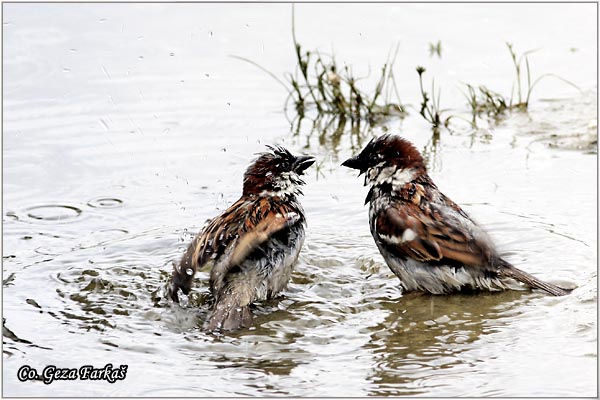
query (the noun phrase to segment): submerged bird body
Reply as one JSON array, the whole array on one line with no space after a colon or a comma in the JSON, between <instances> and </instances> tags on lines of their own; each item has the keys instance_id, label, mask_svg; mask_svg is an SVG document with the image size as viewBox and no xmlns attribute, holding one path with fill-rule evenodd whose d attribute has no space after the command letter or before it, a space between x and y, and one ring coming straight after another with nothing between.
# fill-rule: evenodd
<instances>
[{"instance_id":1,"label":"submerged bird body","mask_svg":"<svg viewBox=\"0 0 600 400\"><path fill-rule=\"evenodd\" d=\"M232 330L252 325L250 305L255 301L270 299L286 287L303 243L305 220L304 211L296 197L302 193L298 187L304 183L298 176L315 161L312 157L296 157L281 147L274 147L270 153L264 153L246 170L242 197L219 216L210 221L190 245L173 274L170 292L174 301L178 301L178 288L185 294L190 292L193 276L197 270L210 263L210 290L215 300L214 306L205 328L209 330Z\"/></svg>"},{"instance_id":2,"label":"submerged bird body","mask_svg":"<svg viewBox=\"0 0 600 400\"><path fill-rule=\"evenodd\" d=\"M385 135L371 141L360 154L344 162L344 166L357 169L365 175L365 185L371 186L366 202L370 203L369 212L370 230L377 246L389 267L399 279L404 291L421 291L436 294L443 294L466 290L485 290L492 291L521 288L520 282L530 287L541 289L553 295L565 295L567 291L552 284L544 282L513 266L499 255L491 239L460 207L441 192L428 175L421 155L411 143L398 137Z\"/></svg>"}]
</instances>

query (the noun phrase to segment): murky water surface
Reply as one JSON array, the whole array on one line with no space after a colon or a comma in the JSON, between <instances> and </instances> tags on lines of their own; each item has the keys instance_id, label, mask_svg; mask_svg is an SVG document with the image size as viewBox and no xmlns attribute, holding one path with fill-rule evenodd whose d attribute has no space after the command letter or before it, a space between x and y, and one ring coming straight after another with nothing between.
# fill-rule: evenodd
<instances>
[{"instance_id":1,"label":"murky water surface","mask_svg":"<svg viewBox=\"0 0 600 400\"><path fill-rule=\"evenodd\" d=\"M365 139L344 135L336 140L311 129L308 121L295 137L281 109L286 92L264 72L227 55L248 57L280 76L295 65L290 29L290 4L143 4L5 4L3 26L4 77L3 174L3 394L9 396L356 396L379 395L474 396L593 396L597 394L597 303L596 4L460 4L298 5L295 13L299 42L349 62L357 76L366 76L365 89L370 91L378 70L396 41L400 44L395 73L402 100L414 106L405 121L392 121L365 133ZM362 180L338 165L373 135L385 131L402 134L426 152L431 173L438 186L490 231L508 260L545 280L579 286L568 298L553 298L530 292L444 296L404 296L369 235ZM255 327L218 338L199 330L206 313L208 271L199 272L192 295L183 307L164 300L161 291L175 262L204 223L239 198L243 171L256 152L273 143L317 156L320 169L310 169L303 201L308 219L307 238L291 283L279 299L257 305ZM442 90L442 108L469 115L460 82L482 84L509 95L514 75L504 41L511 41L519 51L540 49L529 56L534 77L552 72L576 84L581 92L551 77L537 85L528 114L517 113L474 131L458 120L452 132L443 129L437 142L415 108L420 104L415 66L423 64ZM112 384L102 381L18 382L17 371L25 363L41 371L48 364L74 369L86 364L100 366L128 364L127 379ZM427 44L442 40L442 57L430 56Z\"/></svg>"}]
</instances>

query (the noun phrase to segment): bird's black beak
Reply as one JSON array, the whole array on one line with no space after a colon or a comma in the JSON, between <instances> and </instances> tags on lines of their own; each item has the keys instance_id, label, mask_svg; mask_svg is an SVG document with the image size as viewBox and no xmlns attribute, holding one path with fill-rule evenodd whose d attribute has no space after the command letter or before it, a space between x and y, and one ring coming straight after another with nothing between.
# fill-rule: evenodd
<instances>
[{"instance_id":1,"label":"bird's black beak","mask_svg":"<svg viewBox=\"0 0 600 400\"><path fill-rule=\"evenodd\" d=\"M360 174L359 175L365 172L366 170L362 161L359 157L360 156L356 156L348 159L341 164L342 166L350 168L359 170Z\"/></svg>"},{"instance_id":2,"label":"bird's black beak","mask_svg":"<svg viewBox=\"0 0 600 400\"><path fill-rule=\"evenodd\" d=\"M300 175L301 174L309 167L315 162L315 158L311 156L297 156L293 166L294 171Z\"/></svg>"}]
</instances>

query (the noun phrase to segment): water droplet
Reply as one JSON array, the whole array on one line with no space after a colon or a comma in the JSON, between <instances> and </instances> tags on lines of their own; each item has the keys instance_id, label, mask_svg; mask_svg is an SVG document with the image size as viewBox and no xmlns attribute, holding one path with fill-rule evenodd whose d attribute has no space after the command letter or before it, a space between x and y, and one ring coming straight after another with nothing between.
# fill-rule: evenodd
<instances>
[{"instance_id":1,"label":"water droplet","mask_svg":"<svg viewBox=\"0 0 600 400\"><path fill-rule=\"evenodd\" d=\"M110 81L111 77L109 73L105 67L103 66L101 66L103 72L106 77L107 77Z\"/></svg>"},{"instance_id":2,"label":"water droplet","mask_svg":"<svg viewBox=\"0 0 600 400\"><path fill-rule=\"evenodd\" d=\"M110 131L110 129L108 123L103 119L101 117L99 121L104 128L106 132Z\"/></svg>"},{"instance_id":3,"label":"water droplet","mask_svg":"<svg viewBox=\"0 0 600 400\"><path fill-rule=\"evenodd\" d=\"M35 300L31 299L26 299L26 303L31 305L35 307L40 309L42 308Z\"/></svg>"},{"instance_id":4,"label":"water droplet","mask_svg":"<svg viewBox=\"0 0 600 400\"><path fill-rule=\"evenodd\" d=\"M191 275L189 276L193 275L193 270L190 268L186 269L186 271L187 275Z\"/></svg>"}]
</instances>

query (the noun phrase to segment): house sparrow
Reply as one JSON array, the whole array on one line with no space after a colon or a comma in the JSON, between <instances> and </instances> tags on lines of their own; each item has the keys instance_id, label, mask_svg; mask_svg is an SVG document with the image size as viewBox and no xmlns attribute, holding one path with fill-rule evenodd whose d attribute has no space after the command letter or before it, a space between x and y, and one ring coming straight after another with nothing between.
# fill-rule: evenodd
<instances>
[{"instance_id":1,"label":"house sparrow","mask_svg":"<svg viewBox=\"0 0 600 400\"><path fill-rule=\"evenodd\" d=\"M185 294L190 292L193 276L197 270L210 263L212 267L209 280L210 290L215 300L211 314L204 326L208 330L233 330L252 325L252 314L249 305L255 301L270 299L286 287L303 243L305 234L304 230L305 220L304 211L296 197L302 193L299 187L305 183L300 177L306 169L314 163L314 158L309 156L295 156L281 146L267 146L270 151L261 154L245 172L242 197L220 215L211 220L192 242L176 267L167 290L173 301L178 302L178 288Z\"/></svg>"},{"instance_id":2,"label":"house sparrow","mask_svg":"<svg viewBox=\"0 0 600 400\"><path fill-rule=\"evenodd\" d=\"M421 154L409 141L390 135L384 135L370 141L360 154L345 161L342 165L360 171L359 175L365 174L364 185L371 185L365 203L370 202L369 216L371 232L376 244L389 267L400 280L404 291L420 291L435 294L443 294L464 290L496 290L517 289L521 286L515 280L530 287L543 290L555 296L567 295L568 291L552 284L544 282L512 265L500 256L490 238L460 207L441 192L428 175Z\"/></svg>"}]
</instances>

